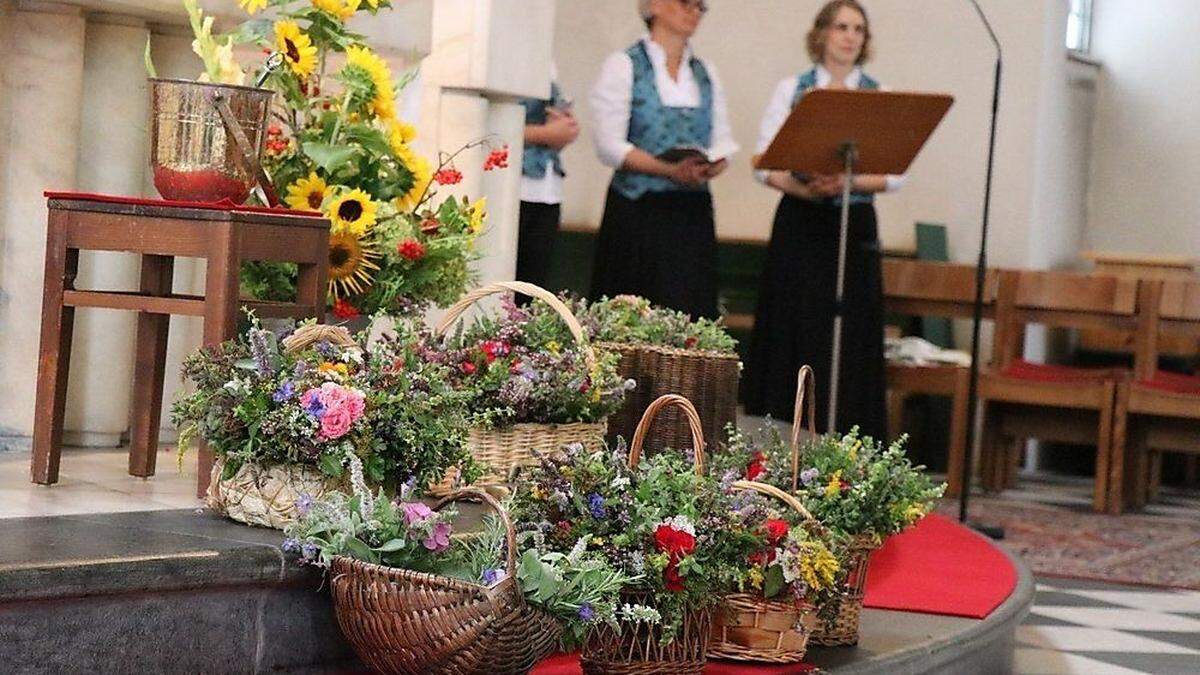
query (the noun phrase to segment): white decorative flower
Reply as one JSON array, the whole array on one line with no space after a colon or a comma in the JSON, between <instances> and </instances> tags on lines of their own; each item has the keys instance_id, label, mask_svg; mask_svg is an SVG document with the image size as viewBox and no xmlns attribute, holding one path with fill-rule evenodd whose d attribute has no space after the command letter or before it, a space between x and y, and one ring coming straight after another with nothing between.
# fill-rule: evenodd
<instances>
[{"instance_id":1,"label":"white decorative flower","mask_svg":"<svg viewBox=\"0 0 1200 675\"><path fill-rule=\"evenodd\" d=\"M693 536L696 536L695 528L692 522L685 516L681 515L677 515L663 521L660 525L665 525L679 532L685 532Z\"/></svg>"}]
</instances>

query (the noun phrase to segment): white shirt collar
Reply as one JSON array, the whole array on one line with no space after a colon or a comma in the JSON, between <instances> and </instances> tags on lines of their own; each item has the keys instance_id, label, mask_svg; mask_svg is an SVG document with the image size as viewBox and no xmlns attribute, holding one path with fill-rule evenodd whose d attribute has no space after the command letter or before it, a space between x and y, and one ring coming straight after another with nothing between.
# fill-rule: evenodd
<instances>
[{"instance_id":1,"label":"white shirt collar","mask_svg":"<svg viewBox=\"0 0 1200 675\"><path fill-rule=\"evenodd\" d=\"M641 39L653 64L658 67L665 67L666 63L666 56L665 49L651 38L650 33L644 33ZM690 42L685 44L684 51L682 57L681 64L688 64L693 56Z\"/></svg>"},{"instance_id":2,"label":"white shirt collar","mask_svg":"<svg viewBox=\"0 0 1200 675\"><path fill-rule=\"evenodd\" d=\"M815 65L816 75L817 88L826 88L832 80L832 74L821 64ZM845 82L846 89L858 89L861 81L862 71L861 67L855 67L847 76Z\"/></svg>"}]
</instances>

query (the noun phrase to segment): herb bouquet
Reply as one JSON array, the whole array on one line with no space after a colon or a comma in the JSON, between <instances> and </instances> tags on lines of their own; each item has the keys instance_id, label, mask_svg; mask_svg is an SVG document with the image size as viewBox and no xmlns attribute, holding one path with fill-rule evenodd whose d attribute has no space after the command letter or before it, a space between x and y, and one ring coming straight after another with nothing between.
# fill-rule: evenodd
<instances>
[{"instance_id":1,"label":"herb bouquet","mask_svg":"<svg viewBox=\"0 0 1200 675\"><path fill-rule=\"evenodd\" d=\"M681 397L663 397L649 408L628 455L622 442L612 451L571 446L560 454L542 457L540 465L525 475L515 491L513 510L520 527L542 541L547 549L566 552L582 540L587 550L599 552L614 568L634 578L623 590L623 602L612 623L596 624L586 639L582 658L585 672L700 672L711 633L711 613L722 597L738 588L748 556L762 547L762 537L734 519L730 494L704 473L703 441L694 409ZM690 461L678 453L664 453L642 460L641 450L647 428L659 410L666 405L684 406L696 432Z\"/></svg>"},{"instance_id":2,"label":"herb bouquet","mask_svg":"<svg viewBox=\"0 0 1200 675\"><path fill-rule=\"evenodd\" d=\"M212 348L203 348L184 361L183 373L197 385L195 391L173 404L172 419L181 432L180 452L199 436L217 457L208 498L210 506L241 522L280 528L295 518L297 500L316 498L344 484L345 464L352 455L363 465L367 478L376 483L402 482L412 477L423 483L453 465L471 468L465 445L467 414L465 396L449 387L444 366L425 360L414 348L415 338L404 323L397 324L397 331L364 349L344 328L309 324L282 338L254 322L246 335Z\"/></svg>"}]
</instances>

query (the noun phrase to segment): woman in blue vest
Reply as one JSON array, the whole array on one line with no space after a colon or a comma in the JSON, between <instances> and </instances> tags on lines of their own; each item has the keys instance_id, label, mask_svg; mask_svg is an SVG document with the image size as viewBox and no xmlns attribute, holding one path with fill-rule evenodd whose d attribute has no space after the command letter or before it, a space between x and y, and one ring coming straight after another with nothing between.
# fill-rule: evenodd
<instances>
[{"instance_id":1,"label":"woman in blue vest","mask_svg":"<svg viewBox=\"0 0 1200 675\"><path fill-rule=\"evenodd\" d=\"M560 222L564 172L560 156L561 150L575 141L579 133L579 126L557 83L557 74L552 65L551 95L548 100L522 99L526 114L524 135L525 147L523 154L516 279L542 286L547 285L555 241ZM522 295L521 301L529 300Z\"/></svg>"},{"instance_id":2,"label":"woman in blue vest","mask_svg":"<svg viewBox=\"0 0 1200 675\"><path fill-rule=\"evenodd\" d=\"M707 182L726 169L725 157L737 148L731 135L724 93L713 66L692 53L689 43L708 7L704 0L638 0L639 11L649 30L635 45L607 57L590 97L594 121L593 135L600 161L616 169L608 192L597 243L591 297L637 294L661 305L697 316L715 317L717 312L716 246L713 205ZM693 157L670 162L658 155L680 148L694 149Z\"/></svg>"},{"instance_id":3,"label":"woman in blue vest","mask_svg":"<svg viewBox=\"0 0 1200 675\"><path fill-rule=\"evenodd\" d=\"M784 172L757 172L758 179L783 194L776 212L762 278L743 392L746 413L791 420L798 368L806 363L815 369L817 388L817 424L824 428L827 416L843 176L799 176ZM853 176L847 253L837 425L842 432L857 424L865 434L886 440L885 373L882 338L883 324L880 251L873 194L898 189L902 177L877 175ZM860 68L869 57L871 33L866 11L857 0L833 0L821 9L807 38L807 50L815 66L780 82L762 120L758 152L764 151L804 93L815 88L877 89L880 85Z\"/></svg>"}]
</instances>

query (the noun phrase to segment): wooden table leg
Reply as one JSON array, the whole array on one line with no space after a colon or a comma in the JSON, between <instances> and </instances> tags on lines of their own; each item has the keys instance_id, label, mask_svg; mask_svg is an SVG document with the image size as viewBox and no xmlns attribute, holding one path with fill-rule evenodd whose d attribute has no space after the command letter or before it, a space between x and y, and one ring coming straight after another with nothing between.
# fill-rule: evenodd
<instances>
[{"instance_id":1,"label":"wooden table leg","mask_svg":"<svg viewBox=\"0 0 1200 675\"><path fill-rule=\"evenodd\" d=\"M297 298L297 304L310 305L314 308L313 316L320 322L324 321L324 317L328 291L327 286L327 265L299 264L298 269Z\"/></svg>"},{"instance_id":2,"label":"wooden table leg","mask_svg":"<svg viewBox=\"0 0 1200 675\"><path fill-rule=\"evenodd\" d=\"M135 363L131 409L129 475L147 477L154 475L159 434L168 334L170 315L139 312L137 321ZM169 295L172 289L173 256L142 255L140 292L158 296Z\"/></svg>"},{"instance_id":3,"label":"wooden table leg","mask_svg":"<svg viewBox=\"0 0 1200 675\"><path fill-rule=\"evenodd\" d=\"M233 224L227 222L216 224L213 230L207 262L204 328L203 344L207 346L219 344L236 336L239 306L240 242L241 230ZM206 494L214 461L212 451L202 442L199 448L197 484L197 496L202 497Z\"/></svg>"},{"instance_id":4,"label":"wooden table leg","mask_svg":"<svg viewBox=\"0 0 1200 675\"><path fill-rule=\"evenodd\" d=\"M1110 499L1110 494L1120 494L1123 490L1124 465L1113 455L1113 424L1115 415L1116 389L1116 382L1106 382L1105 387L1105 404L1099 412L1099 422L1097 430L1097 449L1094 481L1093 508L1094 512L1120 515L1123 506L1119 500L1114 504Z\"/></svg>"},{"instance_id":5,"label":"wooden table leg","mask_svg":"<svg viewBox=\"0 0 1200 675\"><path fill-rule=\"evenodd\" d=\"M58 482L62 436L73 330L74 307L63 307L63 290L73 289L78 267L79 251L66 247L66 230L70 215L53 209L48 216L41 330L35 400L35 413L32 443L31 475L33 482L49 485Z\"/></svg>"}]
</instances>

